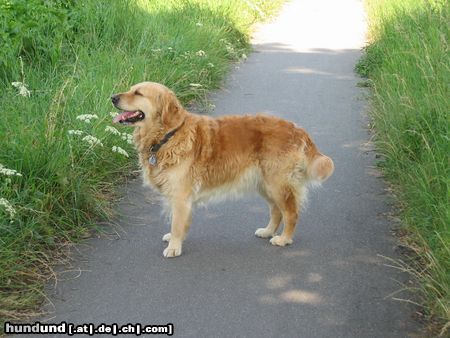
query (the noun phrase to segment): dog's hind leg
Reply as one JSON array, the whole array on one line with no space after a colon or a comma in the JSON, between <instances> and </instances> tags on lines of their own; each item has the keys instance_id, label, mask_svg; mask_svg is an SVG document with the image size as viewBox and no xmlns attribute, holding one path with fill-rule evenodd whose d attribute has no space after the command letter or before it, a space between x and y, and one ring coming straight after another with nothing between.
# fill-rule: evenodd
<instances>
[{"instance_id":1,"label":"dog's hind leg","mask_svg":"<svg viewBox=\"0 0 450 338\"><path fill-rule=\"evenodd\" d=\"M293 243L292 237L294 233L296 226L297 221L300 213L300 207L298 199L298 195L293 187L285 187L280 194L277 194L277 198L276 202L281 212L283 220L284 226L283 230L281 234L273 237L270 241L271 244L279 246L284 246Z\"/></svg>"},{"instance_id":2,"label":"dog's hind leg","mask_svg":"<svg viewBox=\"0 0 450 338\"><path fill-rule=\"evenodd\" d=\"M273 236L279 227L280 223L281 223L282 215L280 210L276 204L268 198L266 196L266 199L270 207L270 220L268 225L264 228L260 228L256 230L255 234L257 237L264 238L268 238Z\"/></svg>"},{"instance_id":3,"label":"dog's hind leg","mask_svg":"<svg viewBox=\"0 0 450 338\"><path fill-rule=\"evenodd\" d=\"M163 252L164 257L173 257L180 256L182 252L182 243L186 235L191 223L192 217L192 203L190 198L182 198L178 197L173 199L171 204L172 212L172 217L171 230L170 234L166 234L163 238L163 240L168 240L169 243L167 247Z\"/></svg>"}]
</instances>

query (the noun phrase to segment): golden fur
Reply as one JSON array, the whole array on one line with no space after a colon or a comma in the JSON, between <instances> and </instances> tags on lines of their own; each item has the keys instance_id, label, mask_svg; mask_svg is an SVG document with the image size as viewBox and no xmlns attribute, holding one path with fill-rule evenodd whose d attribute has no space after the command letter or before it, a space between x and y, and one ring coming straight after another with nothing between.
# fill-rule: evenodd
<instances>
[{"instance_id":1,"label":"golden fur","mask_svg":"<svg viewBox=\"0 0 450 338\"><path fill-rule=\"evenodd\" d=\"M143 171L144 181L159 191L170 204L172 217L171 232L162 238L170 243L164 251L165 258L179 256L182 251L182 243L190 226L192 209L195 204L219 195L228 195L247 190L257 191L265 198L269 205L271 213L270 221L266 227L257 229L256 236L264 238L272 237L271 244L281 246L292 243L292 238L308 183L325 181L334 171L333 161L328 157L321 154L306 131L292 123L276 117L263 115L229 116L215 118L193 114L184 109L172 91L160 84L149 82L135 84L129 91L113 96L113 102L117 108L127 111L139 111L145 113L145 118L135 123L134 139ZM151 146L161 141L166 133L179 127L178 131L156 152L157 164L153 166L149 164L150 150ZM283 232L279 235L274 236L282 219L284 224Z\"/></svg>"}]
</instances>

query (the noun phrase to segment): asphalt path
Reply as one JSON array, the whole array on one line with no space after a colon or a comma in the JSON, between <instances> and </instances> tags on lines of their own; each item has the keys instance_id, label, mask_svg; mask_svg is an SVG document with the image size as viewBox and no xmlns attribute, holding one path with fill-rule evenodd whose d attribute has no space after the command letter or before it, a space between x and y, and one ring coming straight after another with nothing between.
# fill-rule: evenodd
<instances>
[{"instance_id":1,"label":"asphalt path","mask_svg":"<svg viewBox=\"0 0 450 338\"><path fill-rule=\"evenodd\" d=\"M258 27L253 39L254 52L231 72L222 90L212 94L216 115L264 112L294 121L308 130L322 152L333 158L336 168L334 174L321 188L311 191L308 204L298 225L293 245L283 248L271 246L268 241L254 236L256 228L267 226L269 215L265 202L255 195L235 201L228 201L195 210L190 234L183 245L183 256L167 260L161 255L166 245L160 238L169 230L169 222L161 213L161 204L157 195L141 185L140 179L133 181L123 188L123 197L118 206L119 216L115 225L105 228L109 235L101 235L78 247L71 268L61 267L57 285L48 285L47 320L56 324L62 321L77 323L110 323L174 324L175 337L405 337L416 334L419 327L413 317L415 309L407 303L395 300L409 295L395 292L410 284L409 276L389 266L390 259L399 259L396 240L392 233L393 225L387 216L392 211L386 187L375 167L376 159L368 129L366 92L356 84L361 80L354 74L354 66L361 54L366 26L362 2L355 0L331 1L298 0L287 3L275 21Z\"/></svg>"}]
</instances>

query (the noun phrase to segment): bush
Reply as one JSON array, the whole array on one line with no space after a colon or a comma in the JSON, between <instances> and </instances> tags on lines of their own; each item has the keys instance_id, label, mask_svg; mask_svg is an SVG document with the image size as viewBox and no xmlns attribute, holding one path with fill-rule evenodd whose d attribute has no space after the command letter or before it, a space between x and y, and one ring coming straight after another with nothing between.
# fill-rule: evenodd
<instances>
[{"instance_id":1,"label":"bush","mask_svg":"<svg viewBox=\"0 0 450 338\"><path fill-rule=\"evenodd\" d=\"M11 0L13 1L2 0L0 3L0 26L2 45L3 46L0 50L0 78L7 81L18 77L19 71L17 60L19 55L27 62L31 62L36 59L39 62L48 62L54 64L60 59L63 43L66 39L70 39L72 28L69 15L71 11L72 2L68 0L64 1L53 0L49 1L35 0Z\"/></svg>"}]
</instances>

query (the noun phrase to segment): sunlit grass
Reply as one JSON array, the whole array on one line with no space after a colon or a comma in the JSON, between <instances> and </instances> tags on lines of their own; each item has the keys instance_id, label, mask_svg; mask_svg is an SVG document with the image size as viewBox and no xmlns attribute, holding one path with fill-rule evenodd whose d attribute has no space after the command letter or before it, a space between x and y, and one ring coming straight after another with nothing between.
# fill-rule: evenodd
<instances>
[{"instance_id":1,"label":"sunlit grass","mask_svg":"<svg viewBox=\"0 0 450 338\"><path fill-rule=\"evenodd\" d=\"M414 267L415 274L419 277L426 311L444 336L450 329L450 168L449 162L450 146L450 112L449 87L450 75L449 38L450 6L448 1L400 0L368 0L371 44L367 47L366 54L357 67L361 75L368 75L373 86L372 113L378 148L385 156L381 164L387 177L395 187L395 194L401 208L402 221L409 233L409 243L421 258L419 266Z\"/></svg>"}]
</instances>

